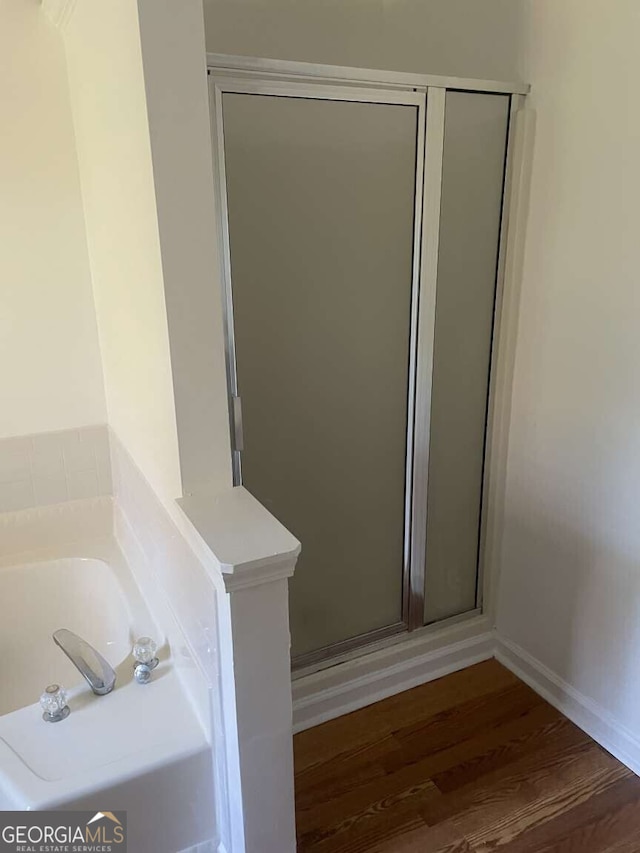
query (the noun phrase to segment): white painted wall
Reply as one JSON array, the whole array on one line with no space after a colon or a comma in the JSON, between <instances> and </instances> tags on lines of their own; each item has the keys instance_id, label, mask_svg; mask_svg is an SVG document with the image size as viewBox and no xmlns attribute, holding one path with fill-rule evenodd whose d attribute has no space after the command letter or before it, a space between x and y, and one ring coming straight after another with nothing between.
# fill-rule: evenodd
<instances>
[{"instance_id":1,"label":"white painted wall","mask_svg":"<svg viewBox=\"0 0 640 853\"><path fill-rule=\"evenodd\" d=\"M110 425L164 501L186 493L232 485L219 271L202 6L200 0L137 0L88 0L76 5L65 31L70 83Z\"/></svg>"},{"instance_id":2,"label":"white painted wall","mask_svg":"<svg viewBox=\"0 0 640 853\"><path fill-rule=\"evenodd\" d=\"M2 128L0 139L0 437L76 427L104 422L106 415L104 393L68 91L63 44L58 32L49 24L36 3L23 0L2 0L0 7L0 103Z\"/></svg>"},{"instance_id":3,"label":"white painted wall","mask_svg":"<svg viewBox=\"0 0 640 853\"><path fill-rule=\"evenodd\" d=\"M220 272L221 264L218 255L218 226L216 210L202 0L138 0L141 43L165 296L170 343L183 491L190 494L231 487L232 481Z\"/></svg>"},{"instance_id":4,"label":"white painted wall","mask_svg":"<svg viewBox=\"0 0 640 853\"><path fill-rule=\"evenodd\" d=\"M490 79L520 80L523 74L522 47L523 0L204 0L207 49L212 52L230 53L333 64Z\"/></svg>"},{"instance_id":5,"label":"white painted wall","mask_svg":"<svg viewBox=\"0 0 640 853\"><path fill-rule=\"evenodd\" d=\"M512 405L498 630L640 737L638 649L640 645L640 290L639 283L640 114L635 83L640 74L640 7L636 0L530 0L528 76L534 88L529 104L537 113L530 210L523 277Z\"/></svg>"},{"instance_id":6,"label":"white painted wall","mask_svg":"<svg viewBox=\"0 0 640 853\"><path fill-rule=\"evenodd\" d=\"M109 422L154 488L161 495L173 497L181 494L178 446L164 288L138 20L138 4L129 0L85 0L77 5L64 33L98 326L104 371Z\"/></svg>"}]
</instances>

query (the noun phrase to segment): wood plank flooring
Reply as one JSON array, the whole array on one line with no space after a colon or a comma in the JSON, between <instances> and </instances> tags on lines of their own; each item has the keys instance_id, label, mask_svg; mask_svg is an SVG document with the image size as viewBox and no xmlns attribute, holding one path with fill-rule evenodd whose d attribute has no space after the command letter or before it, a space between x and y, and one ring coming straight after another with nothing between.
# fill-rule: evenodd
<instances>
[{"instance_id":1,"label":"wood plank flooring","mask_svg":"<svg viewBox=\"0 0 640 853\"><path fill-rule=\"evenodd\" d=\"M298 852L303 853L544 853L640 853L640 780L496 661L491 660L398 695L294 736Z\"/></svg>"}]
</instances>

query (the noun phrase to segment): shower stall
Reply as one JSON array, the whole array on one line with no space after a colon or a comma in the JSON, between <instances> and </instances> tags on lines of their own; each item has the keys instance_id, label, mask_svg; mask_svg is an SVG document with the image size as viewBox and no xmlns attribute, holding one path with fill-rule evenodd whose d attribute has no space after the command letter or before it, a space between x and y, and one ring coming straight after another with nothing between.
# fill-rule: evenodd
<instances>
[{"instance_id":1,"label":"shower stall","mask_svg":"<svg viewBox=\"0 0 640 853\"><path fill-rule=\"evenodd\" d=\"M316 668L384 641L481 612L487 452L504 226L503 200L510 122L521 98L517 87L506 84L225 57L210 57L209 71L220 210L220 237L224 271L227 359L235 484L244 484L302 543L302 553L289 589L293 668Z\"/></svg>"}]
</instances>

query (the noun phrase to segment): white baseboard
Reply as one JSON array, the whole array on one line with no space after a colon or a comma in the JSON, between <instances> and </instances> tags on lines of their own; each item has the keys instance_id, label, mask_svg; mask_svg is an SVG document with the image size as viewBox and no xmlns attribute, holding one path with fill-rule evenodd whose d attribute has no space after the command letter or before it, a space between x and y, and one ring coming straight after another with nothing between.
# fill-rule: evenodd
<instances>
[{"instance_id":1,"label":"white baseboard","mask_svg":"<svg viewBox=\"0 0 640 853\"><path fill-rule=\"evenodd\" d=\"M568 718L637 775L640 775L640 742L627 728L622 725L605 709L575 689L523 649L510 641L496 635L495 642L495 658Z\"/></svg>"},{"instance_id":2,"label":"white baseboard","mask_svg":"<svg viewBox=\"0 0 640 853\"><path fill-rule=\"evenodd\" d=\"M293 681L293 710L294 732L299 732L440 677L493 657L494 653L494 638L486 617L479 617L402 641L390 646Z\"/></svg>"},{"instance_id":3,"label":"white baseboard","mask_svg":"<svg viewBox=\"0 0 640 853\"><path fill-rule=\"evenodd\" d=\"M299 678L293 682L294 713L294 732L299 732L432 680L494 657L637 775L640 775L640 740L605 709L578 691L519 646L491 631L486 616L478 618L401 642L319 672Z\"/></svg>"}]
</instances>

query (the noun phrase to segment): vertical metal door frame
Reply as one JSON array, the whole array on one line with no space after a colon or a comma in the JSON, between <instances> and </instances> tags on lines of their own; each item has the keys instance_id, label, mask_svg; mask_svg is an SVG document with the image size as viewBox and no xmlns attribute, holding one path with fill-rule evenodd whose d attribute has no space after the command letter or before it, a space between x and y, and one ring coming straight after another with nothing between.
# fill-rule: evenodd
<instances>
[{"instance_id":1,"label":"vertical metal door frame","mask_svg":"<svg viewBox=\"0 0 640 853\"><path fill-rule=\"evenodd\" d=\"M427 99L421 228L420 232L419 291L416 344L414 356L416 360L414 447L411 485L410 558L409 580L410 584L408 619L409 631L424 626L424 609L426 562L426 531L432 382L440 220L446 89L437 87L428 87Z\"/></svg>"},{"instance_id":2,"label":"vertical metal door frame","mask_svg":"<svg viewBox=\"0 0 640 853\"><path fill-rule=\"evenodd\" d=\"M232 454L232 465L233 485L238 486L242 484L241 451L242 442L238 432L241 426L238 422L239 403L233 303L233 296L231 282L231 264L225 155L224 128L222 106L222 90L216 83L213 75L209 72L209 93L212 130L212 141L214 149L214 176L219 214L219 243L222 266L223 319L225 346L225 361L229 399L229 413Z\"/></svg>"},{"instance_id":3,"label":"vertical metal door frame","mask_svg":"<svg viewBox=\"0 0 640 853\"><path fill-rule=\"evenodd\" d=\"M419 419L418 415L421 396L420 385L419 356L421 337L422 272L425 219L425 167L427 144L427 126L429 111L428 95L425 91L418 113L416 148L413 247L410 324L409 367L408 378L404 528L403 569L403 620L408 630L412 630L412 611L415 592L415 572L413 535L416 455L420 439Z\"/></svg>"}]
</instances>

